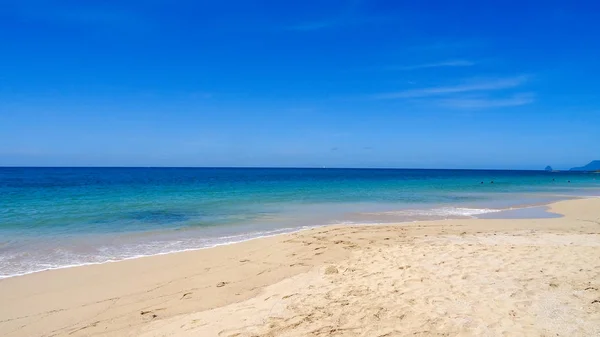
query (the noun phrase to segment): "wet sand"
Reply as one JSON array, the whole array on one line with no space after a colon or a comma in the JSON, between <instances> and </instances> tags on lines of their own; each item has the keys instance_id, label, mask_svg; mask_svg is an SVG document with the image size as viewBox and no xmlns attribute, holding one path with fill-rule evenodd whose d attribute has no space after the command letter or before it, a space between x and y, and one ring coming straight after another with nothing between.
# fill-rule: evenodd
<instances>
[{"instance_id":1,"label":"wet sand","mask_svg":"<svg viewBox=\"0 0 600 337\"><path fill-rule=\"evenodd\" d=\"M560 218L534 219L469 219L419 222L380 226L331 226L208 249L97 265L50 271L0 280L0 336L425 336L435 335L450 336L595 336L600 335L600 198L562 201L549 206L549 212L565 215Z\"/></svg>"}]
</instances>

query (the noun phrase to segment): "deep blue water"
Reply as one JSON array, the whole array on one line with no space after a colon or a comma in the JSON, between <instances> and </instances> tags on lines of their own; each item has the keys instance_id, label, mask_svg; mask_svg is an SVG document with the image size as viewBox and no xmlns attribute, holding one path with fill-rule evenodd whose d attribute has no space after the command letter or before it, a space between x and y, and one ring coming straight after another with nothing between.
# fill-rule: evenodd
<instances>
[{"instance_id":1,"label":"deep blue water","mask_svg":"<svg viewBox=\"0 0 600 337\"><path fill-rule=\"evenodd\" d=\"M401 221L469 216L518 205L542 203L578 195L595 195L600 188L600 175L570 172L451 170L331 169L195 168L0 168L0 277L57 267L105 261L203 247L327 223Z\"/></svg>"}]
</instances>

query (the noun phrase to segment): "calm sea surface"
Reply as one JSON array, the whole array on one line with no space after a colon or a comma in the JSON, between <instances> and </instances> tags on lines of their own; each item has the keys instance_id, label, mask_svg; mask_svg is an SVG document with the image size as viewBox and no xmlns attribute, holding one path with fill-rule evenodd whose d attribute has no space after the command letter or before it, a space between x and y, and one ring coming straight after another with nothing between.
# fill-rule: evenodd
<instances>
[{"instance_id":1,"label":"calm sea surface","mask_svg":"<svg viewBox=\"0 0 600 337\"><path fill-rule=\"evenodd\" d=\"M503 209L531 206L574 197L600 195L600 175L583 173L527 171L347 169L157 168L0 168L0 278L60 267L104 262L213 246L315 226L338 223L377 223L470 217L497 212Z\"/></svg>"}]
</instances>

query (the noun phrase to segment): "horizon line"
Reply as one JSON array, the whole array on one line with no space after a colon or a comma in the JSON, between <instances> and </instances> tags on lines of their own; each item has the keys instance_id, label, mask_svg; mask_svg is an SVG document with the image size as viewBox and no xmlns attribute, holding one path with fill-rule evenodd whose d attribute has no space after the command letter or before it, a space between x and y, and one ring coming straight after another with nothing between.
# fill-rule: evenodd
<instances>
[{"instance_id":1,"label":"horizon line","mask_svg":"<svg viewBox=\"0 0 600 337\"><path fill-rule=\"evenodd\" d=\"M547 171L544 169L513 169L491 168L433 168L411 167L337 167L315 166L38 166L22 165L6 166L0 165L0 169L11 168L50 168L91 169L177 169L329 169L352 170L452 170L475 171ZM554 170L548 173L569 172L574 172L568 168L566 169Z\"/></svg>"}]
</instances>

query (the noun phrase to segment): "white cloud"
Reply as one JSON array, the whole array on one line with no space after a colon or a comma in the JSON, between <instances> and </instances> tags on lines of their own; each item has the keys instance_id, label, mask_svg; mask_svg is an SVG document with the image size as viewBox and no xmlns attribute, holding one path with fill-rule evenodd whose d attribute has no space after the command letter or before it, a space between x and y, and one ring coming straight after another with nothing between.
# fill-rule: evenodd
<instances>
[{"instance_id":1,"label":"white cloud","mask_svg":"<svg viewBox=\"0 0 600 337\"><path fill-rule=\"evenodd\" d=\"M470 61L466 60L449 60L445 61L431 63L427 63L415 65L407 66L400 66L396 67L396 66L389 67L386 69L395 70L414 70L430 68L451 67L466 67L475 65L475 62Z\"/></svg>"},{"instance_id":2,"label":"white cloud","mask_svg":"<svg viewBox=\"0 0 600 337\"><path fill-rule=\"evenodd\" d=\"M517 77L494 79L474 82L452 86L443 86L406 90L402 91L376 94L371 98L384 100L387 99L416 98L422 97L438 96L456 93L474 92L481 91L490 91L511 88L519 86L523 84L527 81L528 77L524 75L516 76Z\"/></svg>"},{"instance_id":3,"label":"white cloud","mask_svg":"<svg viewBox=\"0 0 600 337\"><path fill-rule=\"evenodd\" d=\"M535 96L531 93L523 93L521 94L517 94L507 98L461 98L440 100L439 103L444 106L452 108L467 109L475 109L492 108L516 106L520 106L530 104L535 101Z\"/></svg>"}]
</instances>

